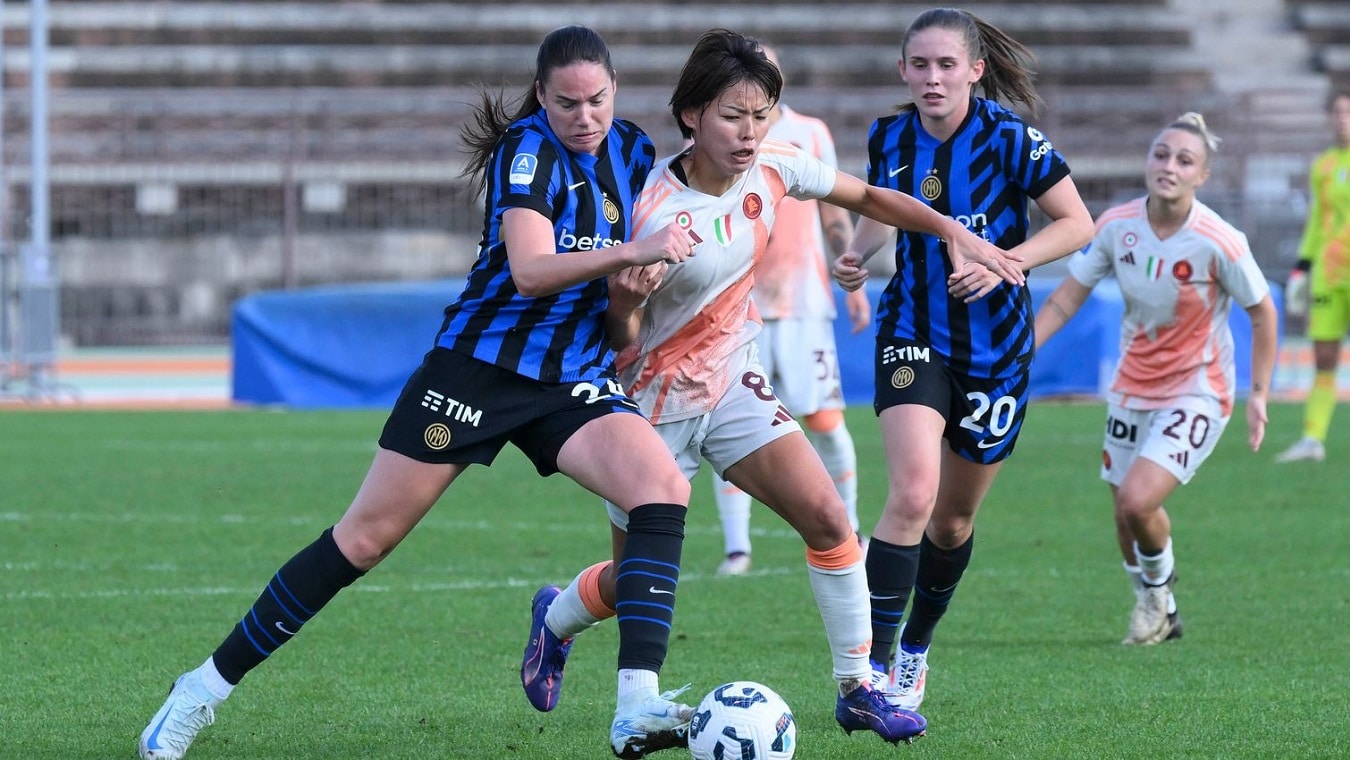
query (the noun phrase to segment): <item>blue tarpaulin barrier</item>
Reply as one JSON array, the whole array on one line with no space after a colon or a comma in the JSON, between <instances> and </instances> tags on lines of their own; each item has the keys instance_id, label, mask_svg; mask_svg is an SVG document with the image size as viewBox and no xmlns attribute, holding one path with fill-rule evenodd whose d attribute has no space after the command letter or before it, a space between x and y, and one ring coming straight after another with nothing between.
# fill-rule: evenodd
<instances>
[{"instance_id":1,"label":"blue tarpaulin barrier","mask_svg":"<svg viewBox=\"0 0 1350 760\"><path fill-rule=\"evenodd\" d=\"M351 285L258 293L238 301L233 312L233 400L244 403L302 408L390 408L406 380L430 348L443 320L443 308L460 293L462 279L425 282ZM1031 396L1099 395L1109 381L1117 358L1123 301L1112 279L1099 284L1078 314L1038 354L1032 366ZM840 317L835 324L845 399L851 405L872 403L873 328L853 336L843 304L843 291L837 291ZM1239 391L1249 388L1251 325L1244 310L1235 307L1229 318L1236 344ZM1048 279L1028 282L1037 307L1059 282ZM873 281L867 285L874 308L884 283Z\"/></svg>"}]
</instances>

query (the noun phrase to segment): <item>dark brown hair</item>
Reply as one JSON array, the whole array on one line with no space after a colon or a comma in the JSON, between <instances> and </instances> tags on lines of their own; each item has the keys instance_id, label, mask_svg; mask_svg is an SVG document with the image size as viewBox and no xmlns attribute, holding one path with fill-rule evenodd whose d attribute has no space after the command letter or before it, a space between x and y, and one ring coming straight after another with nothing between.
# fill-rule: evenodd
<instances>
[{"instance_id":1,"label":"dark brown hair","mask_svg":"<svg viewBox=\"0 0 1350 760\"><path fill-rule=\"evenodd\" d=\"M501 93L490 93L485 89L479 88L480 103L475 107L472 121L461 126L460 135L469 158L460 176L470 177L478 193L482 192L486 183L486 170L498 141L513 122L540 110L542 106L536 95L536 85L546 87L553 70L583 61L602 65L613 79L615 75L608 47L600 35L588 27L574 25L557 29L547 35L541 43L537 54L534 77L530 85L518 100L514 114L509 113L510 109Z\"/></svg>"}]
</instances>

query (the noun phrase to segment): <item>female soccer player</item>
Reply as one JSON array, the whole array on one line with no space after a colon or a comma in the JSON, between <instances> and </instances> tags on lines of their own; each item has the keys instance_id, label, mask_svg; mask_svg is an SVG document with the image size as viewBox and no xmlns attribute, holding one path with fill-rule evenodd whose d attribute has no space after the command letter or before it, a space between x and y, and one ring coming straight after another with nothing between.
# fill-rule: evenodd
<instances>
[{"instance_id":1,"label":"female soccer player","mask_svg":"<svg viewBox=\"0 0 1350 760\"><path fill-rule=\"evenodd\" d=\"M875 401L888 463L889 489L884 511L873 532L866 563L871 594L874 668L894 703L915 710L923 699L930 641L971 558L974 516L1004 460L1012 453L1025 413L1032 348L1032 308L1027 289L991 279L983 269L951 267L938 238L906 231L895 240L896 271L879 302ZM897 114L876 120L869 134L869 182L905 191L997 246L1020 255L1028 268L1061 258L1090 240L1093 223L1072 182L1066 162L1041 132L996 102L1005 96L1034 110L1039 100L1032 86L1029 50L966 11L943 8L922 12L904 32L899 70L913 101ZM868 276L861 264L882 245L888 230L864 218L857 227L852 250L836 262L833 274L846 289L860 288ZM1028 234L1028 201L1032 199L1050 221L1036 233ZM912 590L915 599L893 660L890 655Z\"/></svg>"},{"instance_id":2,"label":"female soccer player","mask_svg":"<svg viewBox=\"0 0 1350 760\"><path fill-rule=\"evenodd\" d=\"M846 209L817 201L786 198L780 204L763 259L756 268L753 300L763 324L756 341L765 375L783 405L799 418L847 508L851 526L857 531L857 459L853 439L843 417L844 401L834 333L835 304L828 266L847 249L854 227ZM723 529L725 558L716 570L721 576L748 573L751 562L750 520L751 497L714 474L714 495ZM780 140L803 148L833 168L837 166L834 140L826 123L777 103L769 114L767 139ZM870 325L871 311L865 289L848 293L846 307L855 334ZM779 66L775 51L764 46L766 57Z\"/></svg>"},{"instance_id":3,"label":"female soccer player","mask_svg":"<svg viewBox=\"0 0 1350 760\"><path fill-rule=\"evenodd\" d=\"M1312 340L1315 368L1314 383L1306 401L1302 437L1275 458L1282 463L1304 460L1321 461L1325 458L1324 442L1337 402L1336 378L1342 341L1350 324L1350 90L1333 93L1327 103L1334 127L1336 144L1314 160L1310 177L1311 205L1300 247L1299 260L1287 283L1286 308L1292 314L1309 316L1307 335Z\"/></svg>"},{"instance_id":4,"label":"female soccer player","mask_svg":"<svg viewBox=\"0 0 1350 760\"><path fill-rule=\"evenodd\" d=\"M1114 275L1125 301L1120 358L1111 385L1101 474L1111 487L1119 547L1137 596L1124 643L1148 645L1182 637L1182 625L1172 593L1175 576L1169 516L1163 505L1169 495L1192 477L1213 451L1231 415L1235 399L1234 345L1227 319L1234 300L1247 311L1252 323L1252 384L1247 404L1248 442L1254 452L1260 448L1267 420L1266 405L1277 345L1277 313L1268 288L1248 246L1247 238L1194 196L1207 177L1218 142L1198 113L1186 113L1162 130L1150 147L1145 168L1147 195L1109 210L1098 219L1095 238L1084 254L1071 259L1070 273L1037 311L1035 326L1037 346L1050 339L1080 308L1097 282Z\"/></svg>"},{"instance_id":5,"label":"female soccer player","mask_svg":"<svg viewBox=\"0 0 1350 760\"><path fill-rule=\"evenodd\" d=\"M467 171L487 189L483 242L462 294L449 308L434 347L408 381L385 425L372 466L342 520L284 564L226 639L201 666L181 676L139 739L142 758L180 758L241 678L290 639L339 592L388 556L470 463L489 464L508 440L529 456L542 476L559 471L623 509L630 521L627 541L616 561L646 568L678 567L689 484L662 441L615 379L612 354L605 335L606 276L634 265L682 261L692 253L689 233L674 224L632 243L630 210L655 157L651 141L635 125L613 117L616 83L608 49L595 31L574 25L547 34L538 51L535 80L512 118L501 101L486 95L464 137L474 152ZM688 722L688 709L661 698L654 683L666 651L677 573L657 571L637 579L619 578L615 591L619 605L644 605L647 615L620 620L618 721L658 736Z\"/></svg>"},{"instance_id":6,"label":"female soccer player","mask_svg":"<svg viewBox=\"0 0 1350 760\"><path fill-rule=\"evenodd\" d=\"M892 707L871 687L867 595L862 553L836 488L801 428L775 396L756 357L755 336L760 326L750 301L755 264L761 259L783 197L814 198L947 240L950 255L962 263L1021 282L1017 262L961 226L902 193L870 186L834 169L791 144L765 140L770 112L781 93L781 75L756 42L729 30L705 32L691 52L671 98L672 112L688 145L681 153L657 162L634 212L638 235L674 224L689 232L700 254L682 263L626 270L613 281L610 311L622 383L652 421L687 476L692 478L705 458L722 476L783 516L805 539L810 582L824 622L838 685L835 718L846 731L871 730L893 743L923 733L927 722L915 712ZM574 635L613 613L597 571L587 570L560 594L544 588L536 597L533 625L521 678L533 705L548 710L556 703L563 658L558 655ZM611 520L631 535L632 517L610 504ZM649 609L618 602L617 617L648 614Z\"/></svg>"}]
</instances>

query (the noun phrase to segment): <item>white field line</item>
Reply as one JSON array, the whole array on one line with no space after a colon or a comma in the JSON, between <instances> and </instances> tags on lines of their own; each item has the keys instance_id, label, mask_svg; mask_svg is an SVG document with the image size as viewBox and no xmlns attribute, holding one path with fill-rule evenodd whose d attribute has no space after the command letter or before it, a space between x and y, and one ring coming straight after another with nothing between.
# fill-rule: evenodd
<instances>
[{"instance_id":1,"label":"white field line","mask_svg":"<svg viewBox=\"0 0 1350 760\"><path fill-rule=\"evenodd\" d=\"M6 592L0 598L6 601L48 601L99 600L123 598L171 598L225 596L256 596L263 586L253 587L160 587L68 592L29 590ZM508 589L535 588L555 580L544 579L497 578L488 580L468 580L430 583L384 584L359 582L352 587L353 591L363 593L419 594L473 592ZM738 578L780 576L804 572L802 567L771 567L755 569ZM680 583L706 581L723 582L736 580L704 573L687 572L681 574Z\"/></svg>"}]
</instances>

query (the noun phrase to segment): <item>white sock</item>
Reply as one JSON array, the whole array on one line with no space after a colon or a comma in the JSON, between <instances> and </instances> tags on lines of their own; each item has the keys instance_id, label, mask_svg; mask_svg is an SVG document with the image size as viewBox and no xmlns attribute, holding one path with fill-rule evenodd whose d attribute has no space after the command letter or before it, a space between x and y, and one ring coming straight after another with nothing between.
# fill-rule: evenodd
<instances>
[{"instance_id":1,"label":"white sock","mask_svg":"<svg viewBox=\"0 0 1350 760\"><path fill-rule=\"evenodd\" d=\"M811 431L809 435L811 441L831 477L842 500L846 506L851 526L856 533L859 527L857 511L857 458L853 439L845 424L841 422L834 430L823 433Z\"/></svg>"},{"instance_id":2,"label":"white sock","mask_svg":"<svg viewBox=\"0 0 1350 760\"><path fill-rule=\"evenodd\" d=\"M1136 565L1132 565L1127 562L1123 562L1123 567L1129 578L1132 590L1137 599L1142 595L1144 588L1141 569Z\"/></svg>"},{"instance_id":3,"label":"white sock","mask_svg":"<svg viewBox=\"0 0 1350 760\"><path fill-rule=\"evenodd\" d=\"M638 669L619 669L618 674L618 684L617 695L620 706L638 704L658 694L659 677L656 672Z\"/></svg>"},{"instance_id":4,"label":"white sock","mask_svg":"<svg viewBox=\"0 0 1350 760\"><path fill-rule=\"evenodd\" d=\"M235 686L223 678L214 663L213 656L208 656L207 660L196 670L203 685L215 700L222 701L228 697Z\"/></svg>"},{"instance_id":5,"label":"white sock","mask_svg":"<svg viewBox=\"0 0 1350 760\"><path fill-rule=\"evenodd\" d=\"M579 592L579 587L584 570L551 602L545 618L545 624L555 635L564 640L572 638L600 622L602 620L594 616L585 605Z\"/></svg>"},{"instance_id":6,"label":"white sock","mask_svg":"<svg viewBox=\"0 0 1350 760\"><path fill-rule=\"evenodd\" d=\"M871 635L869 595L864 563L860 561L842 570L828 570L808 565L810 585L824 624L833 662L833 676L840 682L869 678L871 671L869 660Z\"/></svg>"},{"instance_id":7,"label":"white sock","mask_svg":"<svg viewBox=\"0 0 1350 760\"><path fill-rule=\"evenodd\" d=\"M751 504L752 500L748 494L714 473L713 482L716 502L719 515L723 528L725 552L727 556L736 553L750 554L751 548L749 529Z\"/></svg>"},{"instance_id":8,"label":"white sock","mask_svg":"<svg viewBox=\"0 0 1350 760\"><path fill-rule=\"evenodd\" d=\"M1172 575L1174 568L1174 556L1172 550L1172 543L1170 536L1162 551L1155 555L1148 555L1142 552L1136 542L1134 547L1141 571L1143 583L1150 585L1161 585Z\"/></svg>"}]
</instances>

